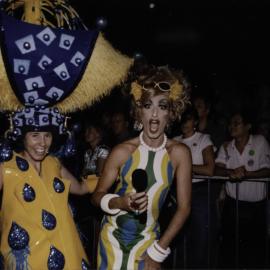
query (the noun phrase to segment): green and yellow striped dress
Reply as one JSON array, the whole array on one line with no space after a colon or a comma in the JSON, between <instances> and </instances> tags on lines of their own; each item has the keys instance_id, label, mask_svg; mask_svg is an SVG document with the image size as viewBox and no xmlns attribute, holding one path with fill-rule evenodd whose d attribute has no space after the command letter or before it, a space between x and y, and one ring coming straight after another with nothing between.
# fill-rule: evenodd
<instances>
[{"instance_id":1,"label":"green and yellow striped dress","mask_svg":"<svg viewBox=\"0 0 270 270\"><path fill-rule=\"evenodd\" d=\"M144 269L144 261L140 259L155 239L159 239L160 234L160 230L158 222L158 217L173 179L173 169L166 147L156 152L148 150L145 146L140 145L121 168L119 176L120 180L116 189L116 194L121 195L135 191L132 185L132 181L131 177L134 170L139 168L146 170L148 178L147 192L148 196L148 204L146 225L141 223L133 212L122 211L114 216L105 216L102 223L102 227L99 244L98 255L98 269L110 270L123 269L123 270Z\"/></svg>"}]
</instances>

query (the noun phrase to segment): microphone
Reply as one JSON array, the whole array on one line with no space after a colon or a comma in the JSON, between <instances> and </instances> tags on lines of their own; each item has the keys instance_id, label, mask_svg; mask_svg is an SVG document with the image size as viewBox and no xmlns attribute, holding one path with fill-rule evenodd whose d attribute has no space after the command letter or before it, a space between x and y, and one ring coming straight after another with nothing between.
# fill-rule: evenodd
<instances>
[{"instance_id":1,"label":"microphone","mask_svg":"<svg viewBox=\"0 0 270 270\"><path fill-rule=\"evenodd\" d=\"M135 169L132 174L132 184L137 193L142 192L146 190L148 185L148 179L147 172L143 169ZM145 224L147 219L147 217L146 212L145 212L138 215L138 218L141 224ZM133 206L136 207L136 205Z\"/></svg>"},{"instance_id":2,"label":"microphone","mask_svg":"<svg viewBox=\"0 0 270 270\"><path fill-rule=\"evenodd\" d=\"M147 187L148 183L148 179L146 171L142 169L135 169L132 174L132 184L137 193L145 191Z\"/></svg>"}]
</instances>

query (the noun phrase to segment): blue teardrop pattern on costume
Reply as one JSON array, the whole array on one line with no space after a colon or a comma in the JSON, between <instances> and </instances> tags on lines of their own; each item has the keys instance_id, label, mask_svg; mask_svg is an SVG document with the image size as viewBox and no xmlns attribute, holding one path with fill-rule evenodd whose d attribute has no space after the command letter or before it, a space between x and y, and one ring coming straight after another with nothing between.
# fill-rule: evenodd
<instances>
[{"instance_id":1,"label":"blue teardrop pattern on costume","mask_svg":"<svg viewBox=\"0 0 270 270\"><path fill-rule=\"evenodd\" d=\"M30 253L28 245L29 243L29 236L27 231L17 224L17 223L13 222L8 236L8 241L9 245L11 248L11 250L8 255L7 262L7 269L12 269L27 270L28 268L28 263L27 261L29 253Z\"/></svg>"},{"instance_id":2,"label":"blue teardrop pattern on costume","mask_svg":"<svg viewBox=\"0 0 270 270\"><path fill-rule=\"evenodd\" d=\"M52 246L51 246L47 264L49 270L61 270L63 269L65 264L65 260L64 256L59 250Z\"/></svg>"},{"instance_id":3,"label":"blue teardrop pattern on costume","mask_svg":"<svg viewBox=\"0 0 270 270\"><path fill-rule=\"evenodd\" d=\"M62 193L65 189L65 185L64 184L61 180L56 177L55 176L53 183L54 190L58 193Z\"/></svg>"},{"instance_id":4,"label":"blue teardrop pattern on costume","mask_svg":"<svg viewBox=\"0 0 270 270\"><path fill-rule=\"evenodd\" d=\"M26 202L31 202L35 200L36 195L34 190L30 185L26 183L23 188L23 197Z\"/></svg>"},{"instance_id":5,"label":"blue teardrop pattern on costume","mask_svg":"<svg viewBox=\"0 0 270 270\"><path fill-rule=\"evenodd\" d=\"M90 266L83 258L82 261L82 270L90 270Z\"/></svg>"},{"instance_id":6,"label":"blue teardrop pattern on costume","mask_svg":"<svg viewBox=\"0 0 270 270\"><path fill-rule=\"evenodd\" d=\"M24 159L20 157L16 156L16 161L18 168L22 171L27 171L29 167L29 166L28 162Z\"/></svg>"},{"instance_id":7,"label":"blue teardrop pattern on costume","mask_svg":"<svg viewBox=\"0 0 270 270\"><path fill-rule=\"evenodd\" d=\"M11 159L13 155L13 151L11 146L9 142L7 141L9 140L2 140L4 141L0 141L0 162L3 162L11 160Z\"/></svg>"},{"instance_id":8,"label":"blue teardrop pattern on costume","mask_svg":"<svg viewBox=\"0 0 270 270\"><path fill-rule=\"evenodd\" d=\"M44 227L48 230L53 230L56 226L56 219L54 215L43 209L42 212L42 223Z\"/></svg>"},{"instance_id":9,"label":"blue teardrop pattern on costume","mask_svg":"<svg viewBox=\"0 0 270 270\"><path fill-rule=\"evenodd\" d=\"M12 250L20 250L25 249L28 245L29 241L29 237L28 232L16 223L12 221L12 225L8 236L8 243Z\"/></svg>"},{"instance_id":10,"label":"blue teardrop pattern on costume","mask_svg":"<svg viewBox=\"0 0 270 270\"><path fill-rule=\"evenodd\" d=\"M4 270L4 258L1 252L0 254L0 270Z\"/></svg>"}]
</instances>

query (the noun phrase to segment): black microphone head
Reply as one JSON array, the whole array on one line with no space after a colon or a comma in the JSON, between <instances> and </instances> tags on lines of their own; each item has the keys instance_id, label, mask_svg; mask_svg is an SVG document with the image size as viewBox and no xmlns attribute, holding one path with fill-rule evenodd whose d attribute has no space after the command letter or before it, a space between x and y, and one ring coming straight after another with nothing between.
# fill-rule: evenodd
<instances>
[{"instance_id":1,"label":"black microphone head","mask_svg":"<svg viewBox=\"0 0 270 270\"><path fill-rule=\"evenodd\" d=\"M148 184L148 180L147 173L144 169L135 169L132 174L132 184L136 191L137 192L142 192L146 190Z\"/></svg>"}]
</instances>

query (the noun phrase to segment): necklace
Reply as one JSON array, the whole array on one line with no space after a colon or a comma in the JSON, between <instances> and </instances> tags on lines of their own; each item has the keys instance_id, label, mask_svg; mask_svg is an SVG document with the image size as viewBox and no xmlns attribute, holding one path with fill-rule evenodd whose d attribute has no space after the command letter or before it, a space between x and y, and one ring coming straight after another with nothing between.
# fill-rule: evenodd
<instances>
[{"instance_id":1,"label":"necklace","mask_svg":"<svg viewBox=\"0 0 270 270\"><path fill-rule=\"evenodd\" d=\"M157 152L165 148L165 146L167 142L167 137L164 133L164 138L162 143L159 147L153 148L155 147L149 147L151 146L147 145L143 139L143 132L141 132L139 136L140 144L144 146L144 147L150 151L155 152Z\"/></svg>"}]
</instances>

